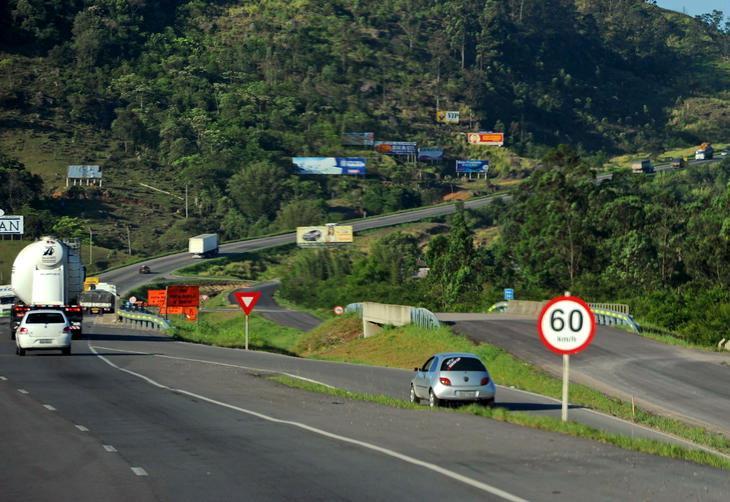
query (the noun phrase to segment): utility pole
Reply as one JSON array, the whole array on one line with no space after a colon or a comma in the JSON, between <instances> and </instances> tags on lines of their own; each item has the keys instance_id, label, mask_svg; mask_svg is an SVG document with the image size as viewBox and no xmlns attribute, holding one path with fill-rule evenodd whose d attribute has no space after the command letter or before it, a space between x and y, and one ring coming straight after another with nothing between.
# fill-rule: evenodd
<instances>
[{"instance_id":1,"label":"utility pole","mask_svg":"<svg viewBox=\"0 0 730 502\"><path fill-rule=\"evenodd\" d=\"M131 257L132 254L131 249L131 241L130 228L128 224L127 226L127 231L128 249L128 253Z\"/></svg>"},{"instance_id":2,"label":"utility pole","mask_svg":"<svg viewBox=\"0 0 730 502\"><path fill-rule=\"evenodd\" d=\"M93 243L93 234L92 229L93 228L89 227L90 240L89 245L89 264L90 266L93 262L93 247L92 249Z\"/></svg>"},{"instance_id":3,"label":"utility pole","mask_svg":"<svg viewBox=\"0 0 730 502\"><path fill-rule=\"evenodd\" d=\"M188 219L188 183L186 183L185 188L185 219Z\"/></svg>"}]
</instances>

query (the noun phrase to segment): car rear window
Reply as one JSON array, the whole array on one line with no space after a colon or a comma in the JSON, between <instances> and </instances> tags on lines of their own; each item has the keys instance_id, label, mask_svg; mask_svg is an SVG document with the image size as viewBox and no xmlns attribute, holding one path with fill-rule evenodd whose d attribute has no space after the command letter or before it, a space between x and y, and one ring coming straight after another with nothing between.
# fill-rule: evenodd
<instances>
[{"instance_id":1,"label":"car rear window","mask_svg":"<svg viewBox=\"0 0 730 502\"><path fill-rule=\"evenodd\" d=\"M66 321L64 317L61 313L30 313L27 318L25 322L28 324L42 324L65 323Z\"/></svg>"},{"instance_id":2,"label":"car rear window","mask_svg":"<svg viewBox=\"0 0 730 502\"><path fill-rule=\"evenodd\" d=\"M486 369L479 359L468 357L452 357L444 360L441 366L441 371L486 371Z\"/></svg>"}]
</instances>

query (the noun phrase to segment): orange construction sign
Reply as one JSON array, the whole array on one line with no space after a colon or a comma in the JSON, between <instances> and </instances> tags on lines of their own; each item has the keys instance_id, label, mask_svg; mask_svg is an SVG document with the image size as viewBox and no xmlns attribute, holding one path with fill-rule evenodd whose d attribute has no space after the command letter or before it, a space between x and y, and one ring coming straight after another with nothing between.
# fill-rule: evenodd
<instances>
[{"instance_id":1,"label":"orange construction sign","mask_svg":"<svg viewBox=\"0 0 730 502\"><path fill-rule=\"evenodd\" d=\"M151 306L156 306L161 308L161 309L165 307L166 295L166 290L147 290L147 304Z\"/></svg>"},{"instance_id":2,"label":"orange construction sign","mask_svg":"<svg viewBox=\"0 0 730 502\"><path fill-rule=\"evenodd\" d=\"M199 286L192 286L172 285L167 287L167 307L198 307L200 300Z\"/></svg>"}]
</instances>

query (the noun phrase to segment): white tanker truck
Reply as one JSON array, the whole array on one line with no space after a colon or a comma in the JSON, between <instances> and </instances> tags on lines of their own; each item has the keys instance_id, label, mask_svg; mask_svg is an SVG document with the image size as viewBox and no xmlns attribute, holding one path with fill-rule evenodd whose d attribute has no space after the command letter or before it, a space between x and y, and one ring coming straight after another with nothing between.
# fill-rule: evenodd
<instances>
[{"instance_id":1,"label":"white tanker truck","mask_svg":"<svg viewBox=\"0 0 730 502\"><path fill-rule=\"evenodd\" d=\"M74 337L79 337L81 333L82 310L79 304L79 297L82 291L85 277L85 269L82 265L77 244L64 242L53 237L43 237L37 241L23 248L17 256L13 264L11 276L11 286L17 298L11 309L10 330L11 339L15 339L15 332L25 313L30 310L40 308L56 308L64 311L71 322Z\"/></svg>"}]
</instances>

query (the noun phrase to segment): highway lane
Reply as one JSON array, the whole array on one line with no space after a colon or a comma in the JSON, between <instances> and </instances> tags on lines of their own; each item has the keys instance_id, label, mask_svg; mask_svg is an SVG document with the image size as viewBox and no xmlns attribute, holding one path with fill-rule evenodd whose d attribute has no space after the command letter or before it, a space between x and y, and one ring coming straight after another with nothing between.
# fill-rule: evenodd
<instances>
[{"instance_id":1,"label":"highway lane","mask_svg":"<svg viewBox=\"0 0 730 502\"><path fill-rule=\"evenodd\" d=\"M585 351L571 358L571 377L580 382L626 400L634 399L644 407L730 435L730 354L698 351L664 344L614 328L599 326L593 342ZM500 347L520 358L544 368L557 376L562 372L562 359L546 349L539 340L536 329L536 321L530 319L502 318L498 315L443 314L441 319L450 319L455 330L475 341L489 343Z\"/></svg>"},{"instance_id":2,"label":"highway lane","mask_svg":"<svg viewBox=\"0 0 730 502\"><path fill-rule=\"evenodd\" d=\"M602 444L445 411L403 410L289 389L262 378L259 372L225 364L229 359L244 356L244 351L206 347L161 340L154 336L132 336L124 331L93 328L93 340L74 342L74 356L32 355L22 358L13 355L10 340L0 340L3 380L0 385L23 386L38 402L53 403L56 415L71 423L84 423L88 428L87 436L102 444L113 444L128 464L143 467L148 474L147 481L158 498L163 500L402 499L495 500L503 496L539 500L556 497L612 499L683 500L723 500L730 489L730 478L727 473L689 463L630 452ZM181 348L205 351L210 362L137 354L140 347L171 354ZM15 487L12 475L2 489ZM90 353L89 342L105 360Z\"/></svg>"},{"instance_id":3,"label":"highway lane","mask_svg":"<svg viewBox=\"0 0 730 502\"><path fill-rule=\"evenodd\" d=\"M298 329L304 331L308 331L322 323L322 320L313 315L306 312L295 311L284 308L277 304L273 297L274 293L279 286L279 281L270 281L257 284L250 288L243 288L239 291L261 291L262 295L256 305L256 311L265 318L280 325ZM230 304L238 306L232 291L227 298Z\"/></svg>"},{"instance_id":4,"label":"highway lane","mask_svg":"<svg viewBox=\"0 0 730 502\"><path fill-rule=\"evenodd\" d=\"M116 284L121 295L135 288L180 268L200 262L200 259L194 258L188 251L148 260L137 264L124 267L103 273L101 277L103 281ZM364 218L357 221L351 222L356 232L371 229L397 225L417 221L428 218L442 216L454 213L456 209L456 204L444 204L388 215ZM221 255L249 252L295 243L297 234L293 232L285 234L227 243L220 246ZM507 194L469 200L464 203L466 208L477 208L489 204L495 199L508 198ZM140 265L148 265L153 274L138 274Z\"/></svg>"}]
</instances>

